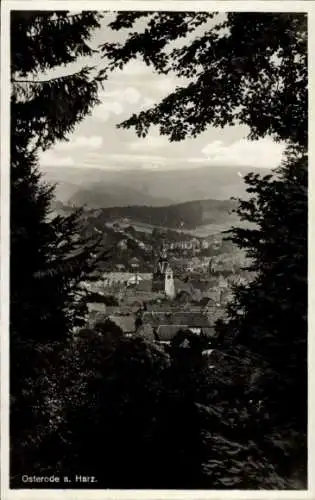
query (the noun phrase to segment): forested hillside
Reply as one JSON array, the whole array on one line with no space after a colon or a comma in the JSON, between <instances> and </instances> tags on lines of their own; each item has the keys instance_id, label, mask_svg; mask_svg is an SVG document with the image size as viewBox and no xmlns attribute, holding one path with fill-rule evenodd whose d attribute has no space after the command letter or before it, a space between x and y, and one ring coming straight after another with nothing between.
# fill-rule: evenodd
<instances>
[{"instance_id":1,"label":"forested hillside","mask_svg":"<svg viewBox=\"0 0 315 500\"><path fill-rule=\"evenodd\" d=\"M196 201L173 205L159 207L143 206L115 207L102 209L98 216L105 221L117 218L127 218L131 221L136 221L146 223L152 225L179 229L181 228L192 229L199 225L215 223L219 224L226 221L230 222L233 218L231 211L236 207L236 203L229 200L219 201L221 200L205 200L201 201Z\"/></svg>"}]
</instances>

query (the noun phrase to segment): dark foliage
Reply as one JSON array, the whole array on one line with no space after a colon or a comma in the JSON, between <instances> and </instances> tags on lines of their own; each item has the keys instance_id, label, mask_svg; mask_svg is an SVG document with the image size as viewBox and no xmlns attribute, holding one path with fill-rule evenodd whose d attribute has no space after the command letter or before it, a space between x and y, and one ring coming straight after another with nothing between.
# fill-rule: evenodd
<instances>
[{"instance_id":1,"label":"dark foliage","mask_svg":"<svg viewBox=\"0 0 315 500\"><path fill-rule=\"evenodd\" d=\"M228 321L218 326L220 348L237 352L238 346L245 346L250 360L252 354L256 356L252 362L253 368L252 373L248 380L251 397L264 402L264 407L269 416L269 430L265 434L279 433L284 443L288 443L289 449L279 463L282 474L296 471L301 467L300 477L306 476L307 444L306 434L307 430L307 278L307 155L303 152L289 152L286 161L274 174L263 178L249 175L247 179L248 190L251 194L250 201L240 201L238 211L241 218L255 222L257 226L257 230L232 229L231 240L245 250L252 261L250 269L255 272L255 277L249 285L237 286L235 290L235 298L228 308ZM271 445L272 439L267 438L265 444L271 453L277 453Z\"/></svg>"},{"instance_id":2,"label":"dark foliage","mask_svg":"<svg viewBox=\"0 0 315 500\"><path fill-rule=\"evenodd\" d=\"M228 310L229 318L228 329L230 333L229 340L246 346L254 353L259 354L270 367L281 375L282 384L272 387L268 384L264 392L264 398L272 398L277 404L277 413L292 418L296 417L304 430L306 425L307 377L307 191L308 187L307 154L293 152L276 172L263 178L249 175L247 179L248 189L251 195L250 201L240 201L237 211L241 218L257 223L257 230L234 228L231 237L232 241L245 251L251 260L250 271L254 271L256 277L249 285L236 287L236 299Z\"/></svg>"},{"instance_id":3,"label":"dark foliage","mask_svg":"<svg viewBox=\"0 0 315 500\"><path fill-rule=\"evenodd\" d=\"M253 421L257 417L232 386L233 402L224 399L228 394L225 384L221 382L221 393L217 404L215 392L217 377L210 373L209 368L201 353L202 345L197 342L190 346L173 346L168 354L155 345L140 339L126 339L116 325L108 322L96 325L93 330L81 330L74 341L68 343L55 359L55 365L49 376L45 404L41 411L49 422L49 427L37 441L41 462L33 462L33 473L66 475L73 482L61 484L65 487L86 488L86 484L74 480L76 475L94 476L97 481L88 488L169 489L205 489L253 488L262 487L269 489L290 487L290 482L281 479L267 459L263 450L254 439L262 423Z\"/></svg>"},{"instance_id":4,"label":"dark foliage","mask_svg":"<svg viewBox=\"0 0 315 500\"><path fill-rule=\"evenodd\" d=\"M45 374L50 372L53 353L59 349L74 327L84 324L85 304L85 294L77 288L85 273L91 270L93 263L92 253L96 251L98 243L95 239L82 237L80 210L68 217L59 216L52 219L50 209L54 188L44 183L38 168L38 152L48 148L58 140L66 140L67 136L97 101L97 84L90 81L88 68L76 74L61 78L43 79L43 72L65 63L74 62L79 54L92 55L86 42L92 29L98 26L99 15L90 13L69 17L67 12L12 12L11 14L11 159L11 200L10 321L10 374L11 412L10 428L11 436L11 472L13 476L26 469L35 461L37 442L45 427L45 418L40 409L44 401L48 380Z\"/></svg>"},{"instance_id":5,"label":"dark foliage","mask_svg":"<svg viewBox=\"0 0 315 500\"><path fill-rule=\"evenodd\" d=\"M135 127L138 136L145 137L151 124L159 126L161 135L168 135L171 141L178 141L190 136L195 137L209 126L220 127L241 123L250 127L250 138L257 139L268 134L279 140L289 140L299 144L307 145L307 18L305 14L293 13L244 13L228 12L224 18L216 13L154 12L131 13L120 12L111 24L113 30L129 30L126 41L119 43L105 43L102 50L111 70L122 67L138 55L159 73L166 74L172 72L187 81L187 85L180 86L153 108L133 116L120 125L125 128ZM197 34L193 41L180 47L170 47L171 42L189 34ZM145 32L135 33L133 29L135 21L140 18L146 18ZM205 31L201 34L196 31L201 25ZM100 77L107 74L107 70L101 70Z\"/></svg>"}]
</instances>

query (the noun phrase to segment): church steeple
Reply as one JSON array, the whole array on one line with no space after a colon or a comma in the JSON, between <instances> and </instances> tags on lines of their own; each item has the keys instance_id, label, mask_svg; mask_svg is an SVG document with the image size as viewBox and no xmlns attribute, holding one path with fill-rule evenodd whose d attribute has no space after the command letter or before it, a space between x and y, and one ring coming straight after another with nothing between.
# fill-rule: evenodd
<instances>
[{"instance_id":1,"label":"church steeple","mask_svg":"<svg viewBox=\"0 0 315 500\"><path fill-rule=\"evenodd\" d=\"M163 246L160 252L159 258L156 265L156 272L160 274L161 275L165 275L166 270L169 264L168 261L167 253L164 247Z\"/></svg>"},{"instance_id":2,"label":"church steeple","mask_svg":"<svg viewBox=\"0 0 315 500\"><path fill-rule=\"evenodd\" d=\"M175 287L173 275L173 272L170 266L168 264L168 266L165 273L165 295L170 299L174 299L176 294L175 291Z\"/></svg>"},{"instance_id":3,"label":"church steeple","mask_svg":"<svg viewBox=\"0 0 315 500\"><path fill-rule=\"evenodd\" d=\"M154 292L155 291L164 292L167 297L171 299L175 297L175 288L174 284L173 273L169 263L166 250L164 246L162 246L157 263L156 261L155 271L153 275L153 284L152 288Z\"/></svg>"}]
</instances>

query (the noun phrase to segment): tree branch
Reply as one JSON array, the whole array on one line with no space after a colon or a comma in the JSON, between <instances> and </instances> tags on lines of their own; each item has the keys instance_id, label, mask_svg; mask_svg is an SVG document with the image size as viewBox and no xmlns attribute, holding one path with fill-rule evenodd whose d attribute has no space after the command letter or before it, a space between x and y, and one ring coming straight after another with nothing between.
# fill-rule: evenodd
<instances>
[{"instance_id":1,"label":"tree branch","mask_svg":"<svg viewBox=\"0 0 315 500\"><path fill-rule=\"evenodd\" d=\"M58 77L54 77L46 80L30 80L24 79L20 80L20 79L11 78L11 83L15 83L20 84L18 83L38 84L42 84L49 83L54 81L61 80L74 77L79 75L85 71L89 71L95 69L95 66L91 66L93 67L89 67L83 68L78 72L68 75L63 75Z\"/></svg>"}]
</instances>

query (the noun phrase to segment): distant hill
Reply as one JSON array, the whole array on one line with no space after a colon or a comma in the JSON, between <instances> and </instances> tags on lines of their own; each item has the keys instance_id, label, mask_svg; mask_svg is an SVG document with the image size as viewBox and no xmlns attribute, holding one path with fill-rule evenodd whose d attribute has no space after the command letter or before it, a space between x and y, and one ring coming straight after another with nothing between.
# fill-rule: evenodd
<instances>
[{"instance_id":1,"label":"distant hill","mask_svg":"<svg viewBox=\"0 0 315 500\"><path fill-rule=\"evenodd\" d=\"M134 205L141 203L141 205L153 205L151 206L171 204L171 200L167 198L162 198L154 197L142 192L124 185L117 185L103 186L96 185L80 189L73 194L68 200L68 204L77 206L81 206L85 205L90 208L95 208L114 207L118 204L123 207Z\"/></svg>"},{"instance_id":2,"label":"distant hill","mask_svg":"<svg viewBox=\"0 0 315 500\"><path fill-rule=\"evenodd\" d=\"M232 212L236 205L235 201L227 200L201 200L158 207L134 205L122 207L110 207L99 209L91 209L87 208L85 212L87 217L97 221L99 227L101 228L108 224L117 222L123 227L133 226L141 231L150 232L155 228L164 229L174 229L184 231L191 231L196 229L205 236L224 230L236 223L240 223L237 215ZM60 202L56 201L51 205L56 213L65 214L71 212L71 207Z\"/></svg>"},{"instance_id":3,"label":"distant hill","mask_svg":"<svg viewBox=\"0 0 315 500\"><path fill-rule=\"evenodd\" d=\"M138 206L146 205L156 207L183 203L196 200L228 200L231 196L240 197L246 197L246 187L242 177L251 171L263 174L269 173L268 169L258 169L241 167L237 168L227 166L221 167L207 167L187 168L168 170L160 169L152 170L141 168L130 170L63 167L48 167L42 168L46 180L58 184L56 188L56 199L65 203L71 203L75 205L85 204L91 208L124 207L129 205Z\"/></svg>"},{"instance_id":4,"label":"distant hill","mask_svg":"<svg viewBox=\"0 0 315 500\"><path fill-rule=\"evenodd\" d=\"M161 227L183 229L193 229L199 226L213 224L218 225L223 224L227 221L233 221L237 219L236 215L231 213L235 206L235 202L228 200L202 200L159 207L147 206L110 207L99 210L99 218L106 222L117 219L125 219L131 225L136 222Z\"/></svg>"}]
</instances>

